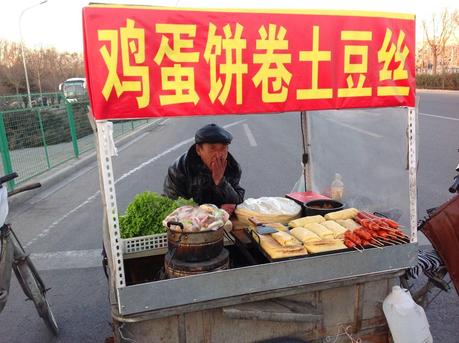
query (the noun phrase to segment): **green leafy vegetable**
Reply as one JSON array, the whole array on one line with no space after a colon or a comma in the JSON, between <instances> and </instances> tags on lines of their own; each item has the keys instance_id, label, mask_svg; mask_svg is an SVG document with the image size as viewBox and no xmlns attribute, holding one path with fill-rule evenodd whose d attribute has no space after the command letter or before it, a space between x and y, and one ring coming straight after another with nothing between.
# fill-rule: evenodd
<instances>
[{"instance_id":1,"label":"green leafy vegetable","mask_svg":"<svg viewBox=\"0 0 459 343\"><path fill-rule=\"evenodd\" d=\"M169 214L177 208L186 205L196 205L192 199L189 200L182 198L175 200L160 195L155 192L144 192L136 195L132 201L128 206L124 215L119 216L120 229L122 238L129 238L147 235L157 234L166 232L166 228L163 227L162 222Z\"/></svg>"}]
</instances>

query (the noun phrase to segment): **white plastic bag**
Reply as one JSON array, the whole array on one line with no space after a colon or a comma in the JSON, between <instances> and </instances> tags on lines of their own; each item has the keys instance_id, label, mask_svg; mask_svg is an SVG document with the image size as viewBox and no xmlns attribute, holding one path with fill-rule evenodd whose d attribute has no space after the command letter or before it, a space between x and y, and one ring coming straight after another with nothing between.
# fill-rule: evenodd
<instances>
[{"instance_id":1,"label":"white plastic bag","mask_svg":"<svg viewBox=\"0 0 459 343\"><path fill-rule=\"evenodd\" d=\"M238 208L242 209L246 209L252 211L262 214L277 215L297 215L301 210L301 206L292 200L286 198L280 197L262 197L257 199L253 198L246 199L242 204L238 205Z\"/></svg>"}]
</instances>

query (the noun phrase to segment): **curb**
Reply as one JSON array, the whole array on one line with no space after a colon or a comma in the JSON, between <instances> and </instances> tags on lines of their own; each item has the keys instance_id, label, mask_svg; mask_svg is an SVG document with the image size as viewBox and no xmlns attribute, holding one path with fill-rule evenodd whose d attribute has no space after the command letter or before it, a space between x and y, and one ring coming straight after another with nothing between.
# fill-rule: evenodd
<instances>
[{"instance_id":1,"label":"curb","mask_svg":"<svg viewBox=\"0 0 459 343\"><path fill-rule=\"evenodd\" d=\"M459 90L452 90L434 89L416 89L416 93L436 93L453 94L458 94L459 96Z\"/></svg>"},{"instance_id":2,"label":"curb","mask_svg":"<svg viewBox=\"0 0 459 343\"><path fill-rule=\"evenodd\" d=\"M75 171L82 169L97 161L96 153L95 149L82 154L85 156L70 160L57 167L38 175L24 183L29 184L38 182L41 183L42 187L34 190L18 194L8 200L10 206L17 206L27 201L43 190L48 189L75 173ZM130 141L139 134L150 130L160 125L160 119L157 119L152 122L143 126L142 126L126 135L115 140L115 143L118 148Z\"/></svg>"}]
</instances>

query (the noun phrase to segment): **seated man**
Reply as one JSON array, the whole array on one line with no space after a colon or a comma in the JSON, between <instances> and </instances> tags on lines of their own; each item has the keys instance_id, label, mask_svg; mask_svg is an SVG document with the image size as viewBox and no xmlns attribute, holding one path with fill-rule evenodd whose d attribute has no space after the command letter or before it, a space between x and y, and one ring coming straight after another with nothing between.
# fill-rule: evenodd
<instances>
[{"instance_id":1,"label":"seated man","mask_svg":"<svg viewBox=\"0 0 459 343\"><path fill-rule=\"evenodd\" d=\"M169 167L167 175L164 182L164 193L169 197L175 199L179 197L188 198L192 198L197 204L210 203L223 208L231 213L235 206L228 206L228 204L238 204L243 202L245 190L238 185L241 177L241 170L239 164L228 151L228 146L231 142L233 137L230 133L221 127L215 124L208 124L197 131L195 135L195 144L191 146L189 150L181 156Z\"/></svg>"}]
</instances>

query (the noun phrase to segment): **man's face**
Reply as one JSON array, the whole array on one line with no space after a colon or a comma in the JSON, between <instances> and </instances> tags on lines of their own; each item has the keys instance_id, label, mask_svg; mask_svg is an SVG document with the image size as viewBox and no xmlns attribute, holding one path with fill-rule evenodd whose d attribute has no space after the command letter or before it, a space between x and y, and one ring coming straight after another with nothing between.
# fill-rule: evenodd
<instances>
[{"instance_id":1,"label":"man's face","mask_svg":"<svg viewBox=\"0 0 459 343\"><path fill-rule=\"evenodd\" d=\"M228 154L228 145L220 143L204 143L202 144L197 144L196 147L197 154L199 155L205 165L211 170L213 169L211 165L219 159L223 161L226 161Z\"/></svg>"}]
</instances>

